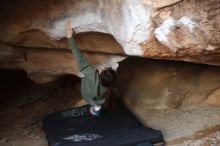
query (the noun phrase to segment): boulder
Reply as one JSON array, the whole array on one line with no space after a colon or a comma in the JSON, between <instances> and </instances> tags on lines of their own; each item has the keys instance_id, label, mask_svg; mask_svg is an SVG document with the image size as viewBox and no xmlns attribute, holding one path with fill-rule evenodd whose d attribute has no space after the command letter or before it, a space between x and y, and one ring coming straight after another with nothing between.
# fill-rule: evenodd
<instances>
[{"instance_id":1,"label":"boulder","mask_svg":"<svg viewBox=\"0 0 220 146\"><path fill-rule=\"evenodd\" d=\"M220 68L206 65L190 64L191 63L152 60L148 60L141 58L133 57L125 60L120 63L120 67L117 74L118 80L116 88L115 97L119 97L123 99L128 107L145 125L155 129L161 130L168 145L176 146L183 145L195 145L200 142L199 146L212 145L207 143L213 138L210 137L215 137L219 140L219 134L215 131L219 131L220 119L220 82L219 78L220 74ZM212 135L215 132L216 136Z\"/></svg>"}]
</instances>

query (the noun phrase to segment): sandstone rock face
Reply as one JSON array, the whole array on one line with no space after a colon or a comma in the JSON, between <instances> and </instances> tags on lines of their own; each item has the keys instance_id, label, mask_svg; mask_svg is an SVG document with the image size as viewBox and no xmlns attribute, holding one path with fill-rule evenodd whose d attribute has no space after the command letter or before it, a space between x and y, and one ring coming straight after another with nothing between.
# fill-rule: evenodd
<instances>
[{"instance_id":1,"label":"sandstone rock face","mask_svg":"<svg viewBox=\"0 0 220 146\"><path fill-rule=\"evenodd\" d=\"M138 58L129 58L120 63L121 66L118 71L118 85L116 88L118 97L123 98L125 102L132 112L134 112L145 125L162 131L165 139L168 143L168 145L195 145L204 146L213 144L207 144L212 138L201 141L203 137L205 137L213 132L219 131L220 119L220 82L219 78L220 74L220 69L212 66L192 64L181 62L164 62L152 60L147 62L146 59ZM220 144L219 140L212 145ZM209 128L213 129L210 132ZM219 134L216 138L219 139Z\"/></svg>"},{"instance_id":2,"label":"sandstone rock face","mask_svg":"<svg viewBox=\"0 0 220 146\"><path fill-rule=\"evenodd\" d=\"M6 68L17 68L25 70L28 74L30 78L37 82L47 82L63 74L79 74L66 42L65 37L64 25L67 18L71 18L73 23L73 27L77 33L94 32L78 36L78 42L82 50L88 55L93 64L100 67L105 66L110 66L123 59L128 55L150 58L174 60L181 60L214 65L220 65L220 8L220 3L216 0L166 0L116 0L112 1L102 0L95 0L91 1L87 0L73 0L59 1L55 0L35 1L31 0L27 1L23 0L2 0L0 8L0 19L1 23L0 30L1 31L0 38L0 66Z\"/></svg>"}]
</instances>

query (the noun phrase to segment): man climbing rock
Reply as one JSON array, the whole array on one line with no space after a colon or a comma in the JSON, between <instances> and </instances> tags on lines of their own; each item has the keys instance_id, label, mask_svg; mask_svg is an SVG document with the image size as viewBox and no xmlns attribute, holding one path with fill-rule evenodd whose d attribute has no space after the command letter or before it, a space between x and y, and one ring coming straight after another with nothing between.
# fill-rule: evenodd
<instances>
[{"instance_id":1,"label":"man climbing rock","mask_svg":"<svg viewBox=\"0 0 220 146\"><path fill-rule=\"evenodd\" d=\"M68 19L66 23L66 36L75 59L78 65L80 72L84 74L84 76L81 80L81 93L84 99L91 105L90 109L90 113L93 115L98 116L98 115L106 101L106 98L115 82L116 78L116 76L115 71L110 68L107 68L103 70L99 73L97 69L93 67L83 55L80 51L76 43L75 38L74 39L75 35L70 19Z\"/></svg>"}]
</instances>

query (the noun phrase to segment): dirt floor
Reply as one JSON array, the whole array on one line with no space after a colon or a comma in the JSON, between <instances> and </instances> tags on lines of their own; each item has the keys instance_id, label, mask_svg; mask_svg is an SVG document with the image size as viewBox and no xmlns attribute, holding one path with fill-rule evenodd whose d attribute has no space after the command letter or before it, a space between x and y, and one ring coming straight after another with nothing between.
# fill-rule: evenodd
<instances>
[{"instance_id":1,"label":"dirt floor","mask_svg":"<svg viewBox=\"0 0 220 146\"><path fill-rule=\"evenodd\" d=\"M0 114L1 118L0 131L0 146L48 146L47 141L45 137L45 135L42 129L42 118L49 112L53 112L61 109L66 109L74 106L75 104L71 98L61 98L65 101L65 105L62 105L61 101L61 99L56 99L52 98L50 99L36 102L36 103L28 105L22 108L18 108L16 104L8 106L1 110ZM60 106L56 103L61 103Z\"/></svg>"},{"instance_id":2,"label":"dirt floor","mask_svg":"<svg viewBox=\"0 0 220 146\"><path fill-rule=\"evenodd\" d=\"M26 78L25 74L21 72L17 72L11 73L6 72L6 73L0 75L9 74L9 77L1 78L0 80L2 84L0 84L0 133L0 146L48 146L44 133L42 129L42 121L43 117L49 113L55 112L61 110L68 109L74 107L80 99L79 89L77 84L75 82L76 79L73 77L65 77L57 81L50 84L44 85L37 85L32 82ZM9 83L13 80L14 81L13 85Z\"/></svg>"}]
</instances>

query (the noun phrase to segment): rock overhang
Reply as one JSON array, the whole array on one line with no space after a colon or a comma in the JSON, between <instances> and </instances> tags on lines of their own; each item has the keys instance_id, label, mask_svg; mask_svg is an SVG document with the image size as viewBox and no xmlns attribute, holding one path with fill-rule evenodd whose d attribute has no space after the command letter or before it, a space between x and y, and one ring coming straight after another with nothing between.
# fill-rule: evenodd
<instances>
[{"instance_id":1,"label":"rock overhang","mask_svg":"<svg viewBox=\"0 0 220 146\"><path fill-rule=\"evenodd\" d=\"M111 59L104 59L106 57L97 57L98 55L89 55L105 60L99 60L96 66L111 65L125 58L125 56L137 56L149 58L175 60L180 60L215 65L220 65L219 29L218 3L211 1L201 2L199 3L195 0L187 1L181 0L169 1L155 0L157 1L135 0L111 1L101 0L87 1L89 0L69 1L60 2L56 1L40 1L38 2L22 0L18 2L11 0L2 2L2 22L0 39L3 52L8 52L6 48L10 48L19 55L25 52L24 50L34 49L46 53L46 48L53 50L66 51L67 45L65 41L65 31L64 26L67 18L71 18L74 29L76 33L89 32L97 32L110 34L116 42L121 50L113 49L95 49L87 45L87 48L83 48L83 51L91 51L94 53L107 53L101 55L105 56L111 54ZM31 67L27 67L28 61L33 59L29 57L26 52L26 57L19 57L23 59L23 63L17 64L16 60L11 59L10 62L16 61L13 65L2 65L11 68L20 68L25 70L30 74L34 69L38 70L35 64ZM75 68L74 74L77 74L76 66L70 63L65 63ZM48 71L45 64L44 72L53 73ZM67 73L65 70L59 74ZM5 63L2 57L0 60ZM114 48L114 45L108 48ZM2 55L7 57L6 53ZM104 40L96 40L100 42ZM39 59L41 55L38 53ZM97 36L90 36L95 38Z\"/></svg>"}]
</instances>

